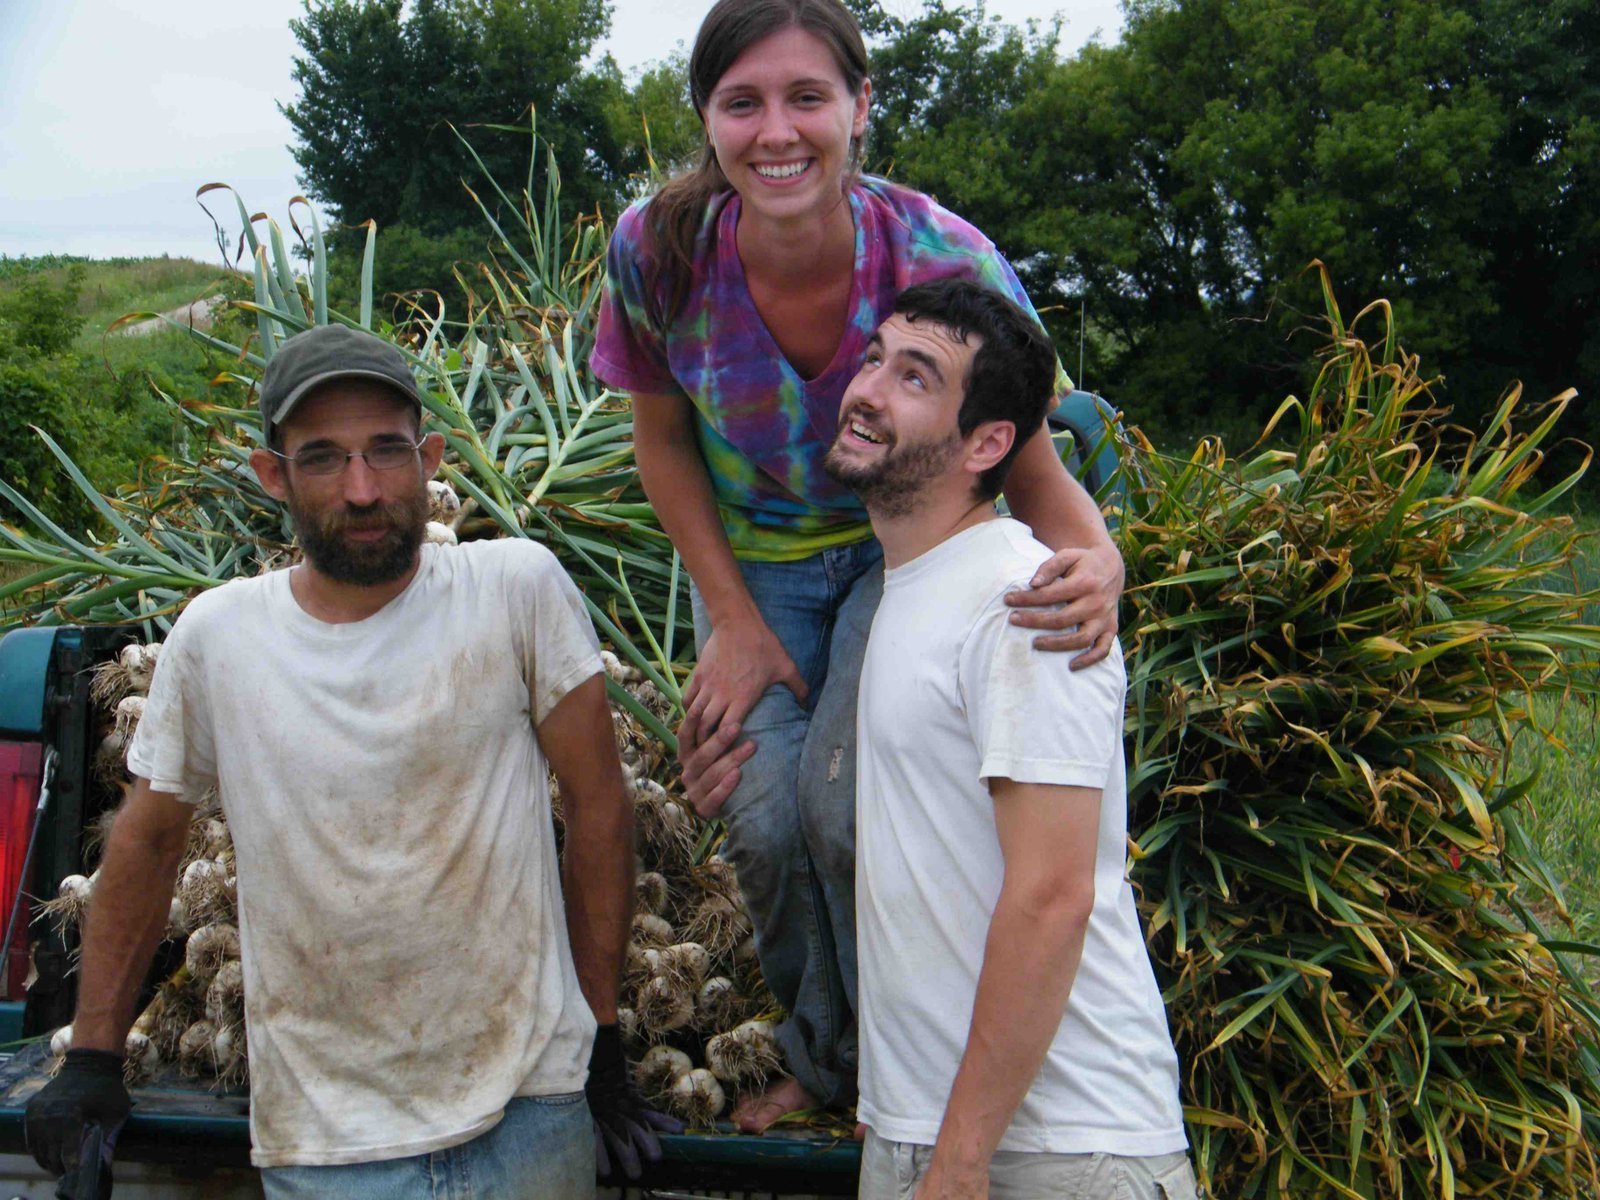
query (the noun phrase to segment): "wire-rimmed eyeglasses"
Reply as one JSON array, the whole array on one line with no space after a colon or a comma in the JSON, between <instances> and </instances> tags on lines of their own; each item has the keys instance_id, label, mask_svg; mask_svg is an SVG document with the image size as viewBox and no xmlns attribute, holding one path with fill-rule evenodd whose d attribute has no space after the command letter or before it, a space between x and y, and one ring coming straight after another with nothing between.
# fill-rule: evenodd
<instances>
[{"instance_id":1,"label":"wire-rimmed eyeglasses","mask_svg":"<svg viewBox=\"0 0 1600 1200\"><path fill-rule=\"evenodd\" d=\"M291 456L269 448L271 453L308 475L327 476L341 473L351 459L362 458L371 470L380 471L397 469L413 461L425 438L415 443L385 442L364 451L348 452L330 447L319 447L302 450Z\"/></svg>"}]
</instances>

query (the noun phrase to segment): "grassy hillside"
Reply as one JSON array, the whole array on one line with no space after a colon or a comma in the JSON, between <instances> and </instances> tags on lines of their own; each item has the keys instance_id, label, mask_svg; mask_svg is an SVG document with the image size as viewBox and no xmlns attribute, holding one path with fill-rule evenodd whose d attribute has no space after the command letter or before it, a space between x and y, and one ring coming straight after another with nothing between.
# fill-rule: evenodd
<instances>
[{"instance_id":1,"label":"grassy hillside","mask_svg":"<svg viewBox=\"0 0 1600 1200\"><path fill-rule=\"evenodd\" d=\"M137 337L106 336L107 328L131 312L169 312L211 295L246 295L244 277L215 265L186 258L124 258L97 260L55 255L30 259L0 259L0 303L30 279L76 292L75 312L82 322L71 348L83 358L99 360L114 371L137 367L171 376L204 361L204 355L191 339L176 330Z\"/></svg>"},{"instance_id":2,"label":"grassy hillside","mask_svg":"<svg viewBox=\"0 0 1600 1200\"><path fill-rule=\"evenodd\" d=\"M167 310L221 289L213 286L226 277L220 267L186 258L120 258L105 260L53 255L34 258L0 258L0 296L16 289L27 278L40 277L59 287L78 274L79 312L86 320L85 335L100 333L115 317L137 309Z\"/></svg>"},{"instance_id":3,"label":"grassy hillside","mask_svg":"<svg viewBox=\"0 0 1600 1200\"><path fill-rule=\"evenodd\" d=\"M158 398L157 391L182 399L197 399L211 392L211 381L227 364L178 330L133 337L108 330L125 314L138 311L169 311L210 295L243 296L249 286L241 277L193 260L164 258L94 261L62 255L36 258L0 258L0 455L10 480L70 529L94 525L96 518L61 475L57 463L31 427L43 429L107 490L134 479L146 459L170 448L178 431L171 408Z\"/></svg>"}]
</instances>

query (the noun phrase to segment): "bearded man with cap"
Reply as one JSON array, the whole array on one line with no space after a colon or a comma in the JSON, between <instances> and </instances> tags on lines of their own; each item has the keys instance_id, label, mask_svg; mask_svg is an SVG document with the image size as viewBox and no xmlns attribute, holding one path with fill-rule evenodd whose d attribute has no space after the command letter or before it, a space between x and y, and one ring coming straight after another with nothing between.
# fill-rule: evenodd
<instances>
[{"instance_id":1,"label":"bearded man with cap","mask_svg":"<svg viewBox=\"0 0 1600 1200\"><path fill-rule=\"evenodd\" d=\"M420 431L420 395L403 354L367 332L326 325L288 339L269 363L259 394L265 444L250 460L266 492L289 506L303 561L196 596L171 629L128 760L136 784L114 823L87 918L73 1047L60 1073L27 1108L28 1147L49 1171L72 1165L86 1121L114 1134L129 1112L120 1051L163 926L195 803L216 788L235 843L251 1086L252 1155L268 1197L589 1197L610 1159L635 1176L640 1157L659 1157L658 1119L630 1091L614 1021L633 890L632 810L616 752L596 637L574 585L543 546L515 538L450 547L423 544L428 481L442 459L442 436ZM545 764L560 783L565 822L564 867L557 868Z\"/></svg>"}]
</instances>

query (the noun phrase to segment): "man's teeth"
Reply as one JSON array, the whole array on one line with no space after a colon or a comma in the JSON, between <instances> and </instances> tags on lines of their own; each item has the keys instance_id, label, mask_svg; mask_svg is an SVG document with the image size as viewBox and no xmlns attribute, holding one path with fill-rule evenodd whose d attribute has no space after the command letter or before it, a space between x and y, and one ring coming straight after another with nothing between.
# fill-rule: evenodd
<instances>
[{"instance_id":1,"label":"man's teeth","mask_svg":"<svg viewBox=\"0 0 1600 1200\"><path fill-rule=\"evenodd\" d=\"M764 166L758 165L753 169L764 178L779 179L792 177L804 171L808 165L808 160L797 163L779 166Z\"/></svg>"},{"instance_id":2,"label":"man's teeth","mask_svg":"<svg viewBox=\"0 0 1600 1200\"><path fill-rule=\"evenodd\" d=\"M856 421L852 421L850 427L853 434L859 438L874 444L881 444L882 438L872 432Z\"/></svg>"}]
</instances>

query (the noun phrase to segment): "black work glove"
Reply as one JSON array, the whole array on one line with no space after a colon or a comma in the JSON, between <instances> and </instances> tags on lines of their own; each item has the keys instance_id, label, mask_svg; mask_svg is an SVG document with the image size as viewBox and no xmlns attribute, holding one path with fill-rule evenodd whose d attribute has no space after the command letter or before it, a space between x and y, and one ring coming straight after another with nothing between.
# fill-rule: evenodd
<instances>
[{"instance_id":1,"label":"black work glove","mask_svg":"<svg viewBox=\"0 0 1600 1200\"><path fill-rule=\"evenodd\" d=\"M641 1160L654 1163L663 1155L657 1133L682 1133L682 1123L645 1105L632 1086L618 1025L612 1024L597 1027L585 1091L594 1122L596 1170L599 1177L610 1177L614 1164L629 1181L641 1176Z\"/></svg>"},{"instance_id":2,"label":"black work glove","mask_svg":"<svg viewBox=\"0 0 1600 1200\"><path fill-rule=\"evenodd\" d=\"M98 1123L104 1138L101 1197L110 1195L109 1157L116 1138L133 1105L123 1081L123 1054L89 1049L70 1049L57 1075L29 1100L25 1109L24 1133L27 1149L44 1170L55 1176L66 1176L64 1186L75 1181L85 1126Z\"/></svg>"}]
</instances>

